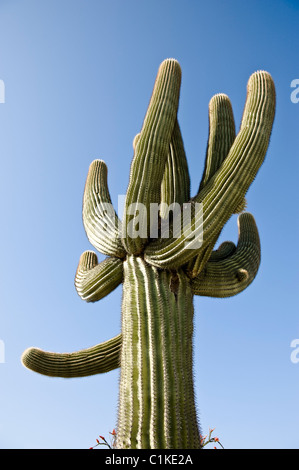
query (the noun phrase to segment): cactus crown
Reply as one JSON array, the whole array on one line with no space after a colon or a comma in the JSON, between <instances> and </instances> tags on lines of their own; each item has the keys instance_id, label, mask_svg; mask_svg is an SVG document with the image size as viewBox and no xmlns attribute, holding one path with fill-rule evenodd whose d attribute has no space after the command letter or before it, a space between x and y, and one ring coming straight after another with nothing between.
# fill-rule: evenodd
<instances>
[{"instance_id":1,"label":"cactus crown","mask_svg":"<svg viewBox=\"0 0 299 470\"><path fill-rule=\"evenodd\" d=\"M87 236L92 245L108 257L99 264L96 253L88 250L81 255L75 278L75 287L80 297L87 302L97 302L123 282L122 332L114 338L91 348L72 353L58 354L43 351L37 348L26 349L22 357L23 364L34 371L51 376L66 377L77 377L106 372L121 366L119 433L119 447L166 447L199 446L192 383L192 306L192 295L227 297L241 292L252 282L258 270L260 261L260 243L254 216L244 211L246 205L245 196L266 156L275 112L275 89L271 76L265 71L255 72L248 80L246 101L239 131L236 136L232 106L226 94L216 94L209 103L209 135L204 169L197 194L190 198L190 180L183 142L177 117L181 79L181 67L175 59L167 59L160 65L152 94L140 133L135 136L133 144L134 151L125 203L124 217L121 222L112 206L107 183L107 168L103 160L95 160L90 164L83 197L83 221ZM238 212L239 236L237 246L231 242L222 243L218 249L213 249L223 227L232 215ZM183 228L179 234L175 233L175 215L170 221L169 236L164 236L163 225L169 214L169 207L183 208L188 205L191 217L186 222L182 214L178 216ZM158 219L153 222L152 206L158 206ZM197 206L201 207L202 217L197 221Z\"/></svg>"}]
</instances>

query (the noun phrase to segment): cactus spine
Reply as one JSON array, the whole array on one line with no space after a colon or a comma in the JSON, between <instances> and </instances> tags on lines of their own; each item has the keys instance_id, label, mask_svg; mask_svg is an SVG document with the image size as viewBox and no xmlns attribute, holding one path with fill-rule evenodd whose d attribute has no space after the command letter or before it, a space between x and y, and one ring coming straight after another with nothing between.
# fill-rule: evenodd
<instances>
[{"instance_id":1,"label":"cactus spine","mask_svg":"<svg viewBox=\"0 0 299 470\"><path fill-rule=\"evenodd\" d=\"M248 81L247 94L240 130L236 136L233 112L229 98L223 94L214 95L209 104L209 137L203 174L197 194L191 198L188 167L177 116L181 78L181 68L175 59L167 59L160 65L153 92L141 131L135 138L133 144L134 152L125 204L124 216L121 223L112 207L107 182L107 169L103 160L96 160L90 165L83 198L83 223L89 240L97 250L108 256L100 264L95 253L88 250L81 255L75 278L75 287L81 298L88 302L95 302L108 294L123 282L122 317L122 330L118 336L91 348L72 353L53 353L30 347L23 353L22 360L25 366L41 374L60 377L78 377L106 372L121 367L117 443L118 448L200 448L199 430L194 397L192 362L193 316L193 296L229 297L243 291L255 278L260 262L260 241L254 218L250 213L244 212L246 193L264 160L268 146L275 112L275 89L271 76L265 71L255 72ZM182 207L188 203L191 208L191 216L180 236L175 236L173 219L168 237L164 237L161 227L168 214L167 210L173 203ZM224 242L215 250L215 245L223 227L232 214L238 213L239 237L237 246L231 242ZM159 205L159 217L156 236L152 237L153 222L151 216L151 204ZM203 217L200 225L196 227L196 203L202 203ZM191 232L197 240L203 234L203 242L194 248L188 241ZM146 210L142 213L140 204Z\"/></svg>"}]
</instances>

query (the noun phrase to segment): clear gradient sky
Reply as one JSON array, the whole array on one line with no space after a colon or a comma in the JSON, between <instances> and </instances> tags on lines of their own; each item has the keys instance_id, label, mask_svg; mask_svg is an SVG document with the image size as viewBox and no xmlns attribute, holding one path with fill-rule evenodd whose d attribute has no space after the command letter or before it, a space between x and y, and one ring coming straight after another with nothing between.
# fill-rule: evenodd
<instances>
[{"instance_id":1,"label":"clear gradient sky","mask_svg":"<svg viewBox=\"0 0 299 470\"><path fill-rule=\"evenodd\" d=\"M5 354L0 363L0 448L90 448L99 434L106 436L116 426L119 371L80 379L47 378L25 369L19 361L22 353L29 345L60 352L72 351L94 345L120 333L121 287L96 304L84 304L74 289L74 277L80 254L91 247L84 232L81 215L83 189L89 165L94 158L103 158L108 166L108 181L113 202L126 191L132 154L132 140L140 130L160 62L169 57L175 57L183 67L179 119L187 155L194 194L202 175L208 131L208 103L214 93L225 92L231 99L238 129L245 100L247 80L254 71L264 69L271 73L277 89L277 111L267 157L248 193L248 209L256 218L262 243L262 263L256 279L246 291L230 299L195 298L194 372L198 412L203 433L213 428L225 448L299 448L299 362L291 362L291 342L299 337L298 292L298 136L299 104L291 101L291 80L299 79L298 48L299 0L253 0L246 2L235 0L42 0L0 0L0 78L5 85L5 102L0 104L1 205L0 338ZM223 231L220 239L238 241L235 215Z\"/></svg>"}]
</instances>

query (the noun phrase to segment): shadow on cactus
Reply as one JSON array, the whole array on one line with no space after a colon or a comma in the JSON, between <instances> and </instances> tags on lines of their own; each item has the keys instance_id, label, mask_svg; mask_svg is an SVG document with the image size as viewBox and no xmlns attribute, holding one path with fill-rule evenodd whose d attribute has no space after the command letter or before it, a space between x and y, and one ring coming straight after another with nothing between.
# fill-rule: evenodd
<instances>
[{"instance_id":1,"label":"shadow on cactus","mask_svg":"<svg viewBox=\"0 0 299 470\"><path fill-rule=\"evenodd\" d=\"M181 67L175 59L167 59L160 65L149 105L141 131L134 139L134 151L122 222L113 210L104 210L111 202L107 182L107 167L101 159L92 162L88 172L83 201L83 221L87 236L94 248L108 257L99 264L94 251L86 251L81 256L75 278L75 286L80 297L87 302L95 302L107 295L121 283L123 287L121 333L108 341L78 352L61 354L30 348L23 353L22 360L25 366L41 374L58 377L80 377L106 372L120 367L119 403L116 448L201 448L201 438L194 397L192 354L193 324L193 296L229 297L243 291L255 278L260 262L260 243L254 217L244 211L246 193L264 160L268 146L275 112L275 88L271 77L267 72L257 71L248 80L246 101L239 131L236 136L233 112L229 98L223 94L216 94L209 103L209 134L204 171L197 194L191 198L189 172L177 116L181 79ZM181 234L174 236L174 216L171 220L169 236L163 236L162 224L173 204L190 207L190 219L185 223ZM226 242L214 249L217 240L225 224L234 213L240 213L238 220L239 232L238 243ZM153 220L150 216L153 205L160 207L157 235L151 237ZM201 204L203 215L200 224L196 223L196 204ZM190 238L202 241L196 245L190 243Z\"/></svg>"}]
</instances>

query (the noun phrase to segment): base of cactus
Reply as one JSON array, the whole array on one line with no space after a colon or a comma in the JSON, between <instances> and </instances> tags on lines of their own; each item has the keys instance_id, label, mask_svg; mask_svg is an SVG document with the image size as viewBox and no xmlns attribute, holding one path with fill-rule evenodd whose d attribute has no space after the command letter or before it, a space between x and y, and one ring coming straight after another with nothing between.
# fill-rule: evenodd
<instances>
[{"instance_id":1,"label":"base of cactus","mask_svg":"<svg viewBox=\"0 0 299 470\"><path fill-rule=\"evenodd\" d=\"M189 279L182 270L175 272L160 270L149 265L140 257L128 256L124 264L124 276L122 314L122 338L119 410L116 448L168 449L173 448L200 448L200 442L194 395L192 360L193 314L193 298Z\"/></svg>"}]
</instances>

